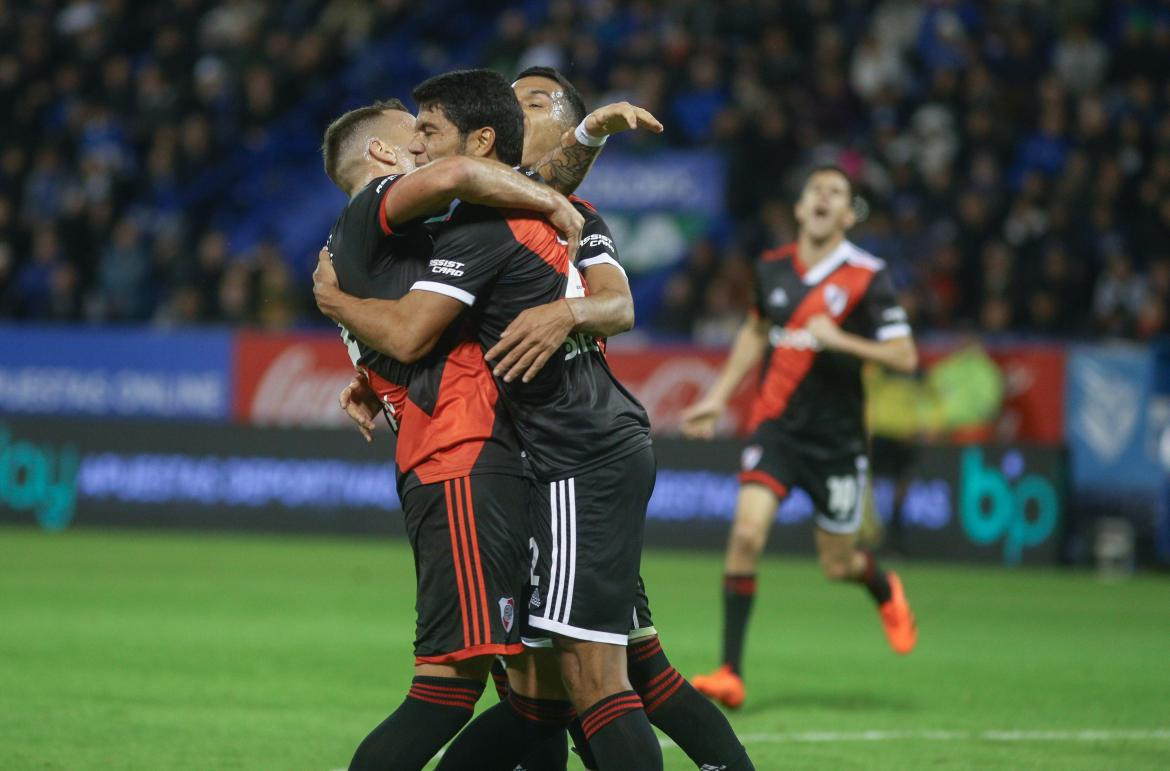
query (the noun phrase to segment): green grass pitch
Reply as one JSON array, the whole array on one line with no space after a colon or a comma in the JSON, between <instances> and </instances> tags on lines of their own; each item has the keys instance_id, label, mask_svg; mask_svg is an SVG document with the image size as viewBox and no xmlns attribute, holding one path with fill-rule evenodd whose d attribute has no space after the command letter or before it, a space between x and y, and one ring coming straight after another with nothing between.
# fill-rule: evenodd
<instances>
[{"instance_id":1,"label":"green grass pitch","mask_svg":"<svg viewBox=\"0 0 1170 771\"><path fill-rule=\"evenodd\" d=\"M76 531L56 535L0 527L0 769L336 769L344 766L361 737L399 703L411 674L413 567L405 545L397 541ZM1089 574L912 564L899 566L922 629L918 650L903 659L889 653L870 602L857 587L828 585L810 559L768 559L763 567L747 653L748 702L730 717L760 769L1159 768L1170 766L1170 589L1164 577L1141 577L1121 584L1102 584ZM652 551L644 559L644 573L666 652L685 675L710 668L717 662L719 555ZM667 769L691 768L677 747L664 748Z\"/></svg>"}]
</instances>

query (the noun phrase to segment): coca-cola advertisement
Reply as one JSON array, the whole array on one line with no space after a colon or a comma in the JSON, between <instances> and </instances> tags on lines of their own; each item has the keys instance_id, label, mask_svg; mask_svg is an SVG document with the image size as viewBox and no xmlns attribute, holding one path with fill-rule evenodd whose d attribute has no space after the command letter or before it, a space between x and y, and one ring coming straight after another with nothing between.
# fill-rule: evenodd
<instances>
[{"instance_id":1,"label":"coca-cola advertisement","mask_svg":"<svg viewBox=\"0 0 1170 771\"><path fill-rule=\"evenodd\" d=\"M234 355L234 400L233 416L236 421L260 425L314 427L347 425L349 420L338 404L338 394L355 372L339 334L293 334L242 332L237 334Z\"/></svg>"},{"instance_id":2,"label":"coca-cola advertisement","mask_svg":"<svg viewBox=\"0 0 1170 771\"><path fill-rule=\"evenodd\" d=\"M911 402L929 405L913 411L923 415L957 414L957 424L906 426L907 435L939 441L1061 443L1064 437L1063 414L1065 352L1061 347L1036 345L1003 345L972 351L961 346L944 344L923 346L923 376L906 382L888 403L903 406ZM244 332L237 334L234 352L234 420L258 425L315 427L348 426L348 420L338 406L337 396L354 371L339 335L331 333L276 333ZM615 374L647 408L656 435L678 435L680 411L701 397L715 380L727 355L726 351L676 346L659 348L610 350L606 357ZM754 372L744 378L720 424L720 436L741 436L745 433L756 379ZM980 400L970 392L981 370L994 370L987 374L996 389L993 403ZM871 409L888 413L902 408L884 408L885 400L874 396L878 385L870 381Z\"/></svg>"}]
</instances>

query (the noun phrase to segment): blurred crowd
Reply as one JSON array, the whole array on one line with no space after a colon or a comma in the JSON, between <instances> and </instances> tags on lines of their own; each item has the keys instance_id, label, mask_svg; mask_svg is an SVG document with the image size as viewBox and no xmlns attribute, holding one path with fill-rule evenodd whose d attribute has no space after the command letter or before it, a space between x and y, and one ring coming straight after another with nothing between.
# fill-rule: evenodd
<instances>
[{"instance_id":1,"label":"blurred crowd","mask_svg":"<svg viewBox=\"0 0 1170 771\"><path fill-rule=\"evenodd\" d=\"M27 0L17 3L0 0L0 207L0 318L177 324L225 322L288 326L304 313L307 301L302 278L289 275L289 262L270 239L244 254L231 252L226 234L214 227L215 196L189 196L186 183L223 162L232 151L260 140L299 94L327 80L345 58L391 24L403 3L300 0L278 4L238 0L173 0L164 4L118 0Z\"/></svg>"},{"instance_id":2,"label":"blurred crowd","mask_svg":"<svg viewBox=\"0 0 1170 771\"><path fill-rule=\"evenodd\" d=\"M536 63L558 66L579 85L591 105L625 98L651 109L668 127L663 137L629 137L625 147L636 152L661 146L718 148L728 160L728 223L698 241L666 283L657 311L639 325L712 343L728 340L750 298L751 258L762 248L795 238L792 207L804 170L814 163L836 162L856 178L863 220L851 237L892 264L905 303L920 329L1067 336L1104 335L1146 339L1170 327L1170 0L932 0L673 0L531 0L486 11L497 24L472 57L507 74ZM0 293L0 316L43 319L258 323L281 327L313 315L302 284L273 240L238 255L213 223L214 198L192 206L184 198L184 180L265 133L308 85L327 81L346 59L402 18L404 1L263 3L240 0L136 4L118 0L22 3L20 13L0 4Z\"/></svg>"}]
</instances>

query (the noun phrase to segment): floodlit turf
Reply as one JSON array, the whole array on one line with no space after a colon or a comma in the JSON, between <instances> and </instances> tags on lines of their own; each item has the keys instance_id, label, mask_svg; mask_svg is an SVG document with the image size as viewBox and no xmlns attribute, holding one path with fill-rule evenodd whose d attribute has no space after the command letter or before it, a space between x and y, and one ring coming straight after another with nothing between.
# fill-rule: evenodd
<instances>
[{"instance_id":1,"label":"floodlit turf","mask_svg":"<svg viewBox=\"0 0 1170 771\"><path fill-rule=\"evenodd\" d=\"M60 535L0 528L0 769L333 769L345 766L359 738L399 702L410 677L413 577L409 553L400 542L73 531ZM903 659L888 652L869 599L858 588L827 585L811 560L768 560L762 569L746 664L748 703L731 717L760 769L1049 768L1053 769L1164 768L1170 763L1170 589L1163 576L1105 585L1086 574L910 564L900 568L922 628L918 651ZM645 558L644 573L666 650L678 668L689 675L717 664L719 557L713 554L651 552ZM691 768L678 748L664 749L667 769Z\"/></svg>"}]
</instances>

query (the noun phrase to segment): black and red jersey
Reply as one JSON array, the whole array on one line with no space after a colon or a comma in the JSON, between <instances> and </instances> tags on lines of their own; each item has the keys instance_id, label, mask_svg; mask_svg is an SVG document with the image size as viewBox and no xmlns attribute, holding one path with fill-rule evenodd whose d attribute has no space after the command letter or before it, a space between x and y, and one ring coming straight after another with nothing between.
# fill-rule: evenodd
<instances>
[{"instance_id":1,"label":"black and red jersey","mask_svg":"<svg viewBox=\"0 0 1170 771\"><path fill-rule=\"evenodd\" d=\"M366 372L397 432L396 460L402 492L418 483L428 484L477 473L524 474L519 441L503 409L477 339L458 323L447 330L430 354L414 364L404 364L361 343L343 325L341 333L356 367ZM399 176L376 178L350 200L331 230L328 246L342 291L361 298L400 300L427 271L432 249L431 232L420 224L391 229L385 216L384 198Z\"/></svg>"},{"instance_id":2,"label":"black and red jersey","mask_svg":"<svg viewBox=\"0 0 1170 771\"><path fill-rule=\"evenodd\" d=\"M777 432L808 454L824 456L865 452L864 394L861 378L862 360L852 355L824 350L805 326L817 314L827 314L846 332L882 341L912 334L905 311L898 304L894 288L884 262L846 240L818 263L806 269L799 259L797 243L764 252L755 267L754 313L769 323L767 351L751 413L752 431Z\"/></svg>"},{"instance_id":3,"label":"black and red jersey","mask_svg":"<svg viewBox=\"0 0 1170 771\"><path fill-rule=\"evenodd\" d=\"M569 261L566 245L544 219L527 212L495 209L460 203L441 224L432 225L434 248L427 275L414 284L414 288L445 294L469 305L468 321L475 330L484 352L496 344L507 325L526 309L567 298L584 296L586 290L576 265ZM644 409L610 372L598 340L574 332L531 383L495 381L536 476L543 480L562 478L611 462L649 445L649 421ZM583 259L615 258L608 232L595 229L593 233L610 240L607 247L600 237Z\"/></svg>"}]
</instances>

